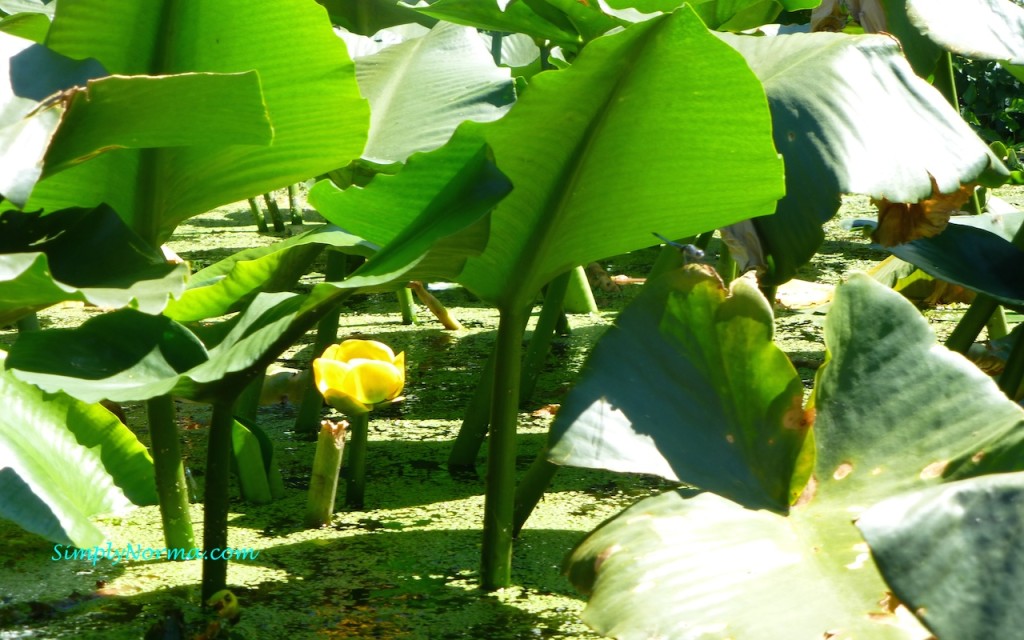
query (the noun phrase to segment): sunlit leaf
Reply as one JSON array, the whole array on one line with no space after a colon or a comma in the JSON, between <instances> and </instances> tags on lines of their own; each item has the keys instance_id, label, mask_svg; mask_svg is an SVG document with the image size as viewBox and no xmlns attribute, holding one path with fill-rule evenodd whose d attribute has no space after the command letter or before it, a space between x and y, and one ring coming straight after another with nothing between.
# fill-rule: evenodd
<instances>
[{"instance_id":1,"label":"sunlit leaf","mask_svg":"<svg viewBox=\"0 0 1024 640\"><path fill-rule=\"evenodd\" d=\"M1024 409L1005 397L991 380L961 356L937 345L928 323L907 300L863 275L856 275L838 289L825 326L828 359L818 373L813 401L816 410L814 478L787 516L749 509L711 493L673 492L639 502L591 534L574 552L567 568L575 584L592 595L584 618L601 633L621 637L682 637L727 638L760 637L765 629L785 629L788 637L923 638L929 636L908 610L893 601L853 521L876 503L895 495L978 474L1024 468ZM965 621L964 632L950 637L987 637L983 624L974 628ZM620 381L638 367L619 363ZM707 449L705 443L693 439L694 456ZM676 420L691 420L691 413L681 413Z\"/></svg>"},{"instance_id":2,"label":"sunlit leaf","mask_svg":"<svg viewBox=\"0 0 1024 640\"><path fill-rule=\"evenodd\" d=\"M769 213L781 194L781 165L773 146L763 90L742 59L711 35L691 10L683 10L628 27L625 31L591 41L569 69L538 74L510 112L496 123L462 125L481 133L492 147L499 167L516 187L494 212L489 243L483 255L470 260L460 281L486 301L523 307L553 277L578 265L650 245L654 229L668 237L684 237L754 215Z\"/></svg>"},{"instance_id":3,"label":"sunlit leaf","mask_svg":"<svg viewBox=\"0 0 1024 640\"><path fill-rule=\"evenodd\" d=\"M423 36L389 47L374 55L357 59L356 70L361 91L371 104L371 120L369 136L363 157L377 163L404 162L412 153L432 150L444 144L458 125L465 120L485 122L499 118L508 110L515 98L512 81L508 70L495 66L490 53L472 28L442 23Z\"/></svg>"},{"instance_id":4,"label":"sunlit leaf","mask_svg":"<svg viewBox=\"0 0 1024 640\"><path fill-rule=\"evenodd\" d=\"M167 238L180 221L221 205L275 189L345 165L359 155L365 142L368 112L354 79L354 68L322 7L302 0L254 3L232 0L213 3L159 1L131 3L113 11L101 0L61 0L46 44L54 50L72 58L95 57L111 74L257 73L274 136L270 147L239 145L165 148L141 150L114 150L40 182L29 206L50 209L108 203L148 241L157 244ZM226 104L222 108L250 109L246 106Z\"/></svg>"},{"instance_id":5,"label":"sunlit leaf","mask_svg":"<svg viewBox=\"0 0 1024 640\"><path fill-rule=\"evenodd\" d=\"M764 84L771 105L775 143L786 160L786 197L780 201L774 216L753 219L769 260L764 282L779 284L792 277L798 267L808 261L824 239L822 224L836 214L842 193L860 193L901 203L913 203L932 196L933 190L951 194L967 183L1001 184L1007 174L1002 164L938 92L913 72L896 43L888 36L817 33L759 37L721 34L722 38L741 53Z\"/></svg>"},{"instance_id":6,"label":"sunlit leaf","mask_svg":"<svg viewBox=\"0 0 1024 640\"><path fill-rule=\"evenodd\" d=\"M27 530L59 543L84 547L102 544L106 537L89 519L93 516L121 511L132 504L156 504L153 465L148 453L132 432L107 410L97 405L89 405L62 394L48 394L15 379L7 371L0 371L0 394L5 400L4 412L0 412L0 510L0 516L13 521ZM26 429L31 429L31 437L26 437ZM62 464L52 464L58 458Z\"/></svg>"}]
</instances>

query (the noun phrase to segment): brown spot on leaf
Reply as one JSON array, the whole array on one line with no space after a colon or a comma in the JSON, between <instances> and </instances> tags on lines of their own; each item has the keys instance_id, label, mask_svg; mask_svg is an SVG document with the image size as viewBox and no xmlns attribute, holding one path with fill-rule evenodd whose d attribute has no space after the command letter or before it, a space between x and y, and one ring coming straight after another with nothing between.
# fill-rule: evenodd
<instances>
[{"instance_id":1,"label":"brown spot on leaf","mask_svg":"<svg viewBox=\"0 0 1024 640\"><path fill-rule=\"evenodd\" d=\"M948 461L936 461L926 466L919 474L921 479L927 480L936 478L941 476L948 464Z\"/></svg>"},{"instance_id":2,"label":"brown spot on leaf","mask_svg":"<svg viewBox=\"0 0 1024 640\"><path fill-rule=\"evenodd\" d=\"M817 485L816 477L812 475L799 497L793 505L795 507L804 505L810 503L813 499L816 493Z\"/></svg>"},{"instance_id":3,"label":"brown spot on leaf","mask_svg":"<svg viewBox=\"0 0 1024 640\"><path fill-rule=\"evenodd\" d=\"M726 441L730 444L734 444L735 442L735 436L732 434L726 434Z\"/></svg>"},{"instance_id":4,"label":"brown spot on leaf","mask_svg":"<svg viewBox=\"0 0 1024 640\"><path fill-rule=\"evenodd\" d=\"M833 474L833 478L836 480L841 480L843 479L852 473L854 468L852 464L848 462L844 462L839 465L836 469Z\"/></svg>"},{"instance_id":5,"label":"brown spot on leaf","mask_svg":"<svg viewBox=\"0 0 1024 640\"><path fill-rule=\"evenodd\" d=\"M815 411L813 408L803 409L801 396L798 395L793 397L790 408L784 414L782 420L782 426L787 429L796 430L805 430L814 425Z\"/></svg>"},{"instance_id":6,"label":"brown spot on leaf","mask_svg":"<svg viewBox=\"0 0 1024 640\"><path fill-rule=\"evenodd\" d=\"M972 463L979 463L985 456L985 452L986 451L982 450L973 455L971 459Z\"/></svg>"},{"instance_id":7,"label":"brown spot on leaf","mask_svg":"<svg viewBox=\"0 0 1024 640\"><path fill-rule=\"evenodd\" d=\"M932 237L939 234L946 226L952 213L956 211L969 200L975 188L973 184L961 185L957 191L947 194L940 193L933 177L932 179L933 192L931 197L916 203L907 203L891 202L884 198L872 201L879 211L877 228L872 236L875 241L884 246L893 246L921 238Z\"/></svg>"}]
</instances>

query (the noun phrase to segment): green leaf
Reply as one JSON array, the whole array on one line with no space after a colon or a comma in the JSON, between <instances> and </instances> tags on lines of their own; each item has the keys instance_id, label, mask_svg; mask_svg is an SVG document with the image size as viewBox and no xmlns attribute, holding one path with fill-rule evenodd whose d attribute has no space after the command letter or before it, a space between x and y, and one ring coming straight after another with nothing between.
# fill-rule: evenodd
<instances>
[{"instance_id":1,"label":"green leaf","mask_svg":"<svg viewBox=\"0 0 1024 640\"><path fill-rule=\"evenodd\" d=\"M442 22L424 36L408 40L356 61L356 70L360 88L372 107L370 131L363 157L377 163L404 162L412 153L432 150L443 145L458 125L465 120L485 122L501 118L516 98L508 69L496 67L489 52L474 29Z\"/></svg>"},{"instance_id":2,"label":"green leaf","mask_svg":"<svg viewBox=\"0 0 1024 640\"><path fill-rule=\"evenodd\" d=\"M836 213L843 193L865 194L895 202L916 202L932 195L934 179L940 193L951 193L965 183L1001 184L1007 174L1002 164L936 90L912 72L896 43L888 36L817 33L762 37L721 34L721 38L741 53L764 84L771 107L775 144L786 160L786 197L779 202L775 215L752 220L771 268L763 282L779 284L791 278L798 267L807 262L824 240L821 225ZM746 253L757 253L756 248L746 247Z\"/></svg>"},{"instance_id":3,"label":"green leaf","mask_svg":"<svg viewBox=\"0 0 1024 640\"><path fill-rule=\"evenodd\" d=\"M165 317L147 315L131 309L122 309L91 318L75 329L52 329L23 333L12 348L5 365L19 378L52 392L62 391L88 402L97 402L103 398L119 402L147 399L170 392L177 380L177 375L207 360L206 350L196 337L184 327Z\"/></svg>"},{"instance_id":4,"label":"green leaf","mask_svg":"<svg viewBox=\"0 0 1024 640\"><path fill-rule=\"evenodd\" d=\"M790 479L807 430L802 407L803 387L796 371L783 352L772 342L773 316L769 304L755 287L740 279L727 291L711 268L693 267L669 274L654 287L648 287L619 317L595 348L579 380L561 408L551 431L549 460L559 464L655 474L715 492L751 508L767 508L784 513L796 496L791 494ZM794 487L798 495L803 483Z\"/></svg>"},{"instance_id":5,"label":"green leaf","mask_svg":"<svg viewBox=\"0 0 1024 640\"><path fill-rule=\"evenodd\" d=\"M3 212L0 217L5 232L0 236L0 322L10 322L26 314L63 301L77 300L102 307L134 307L151 314L159 313L167 304L169 297L183 291L187 270L185 266L168 264L162 253L146 245L130 231L112 209L102 206L95 209L67 209L44 216L16 211Z\"/></svg>"},{"instance_id":6,"label":"green leaf","mask_svg":"<svg viewBox=\"0 0 1024 640\"><path fill-rule=\"evenodd\" d=\"M693 12L684 8L673 14L633 25L620 33L595 40L587 46L569 69L535 75L529 89L503 119L489 124L466 123L463 128L481 132L493 149L499 167L516 187L494 212L489 245L482 256L470 260L460 282L485 300L502 305L524 306L552 277L583 263L651 245L653 230L670 237L684 237L772 210L781 193L781 165L770 139L770 127L763 89L740 57L710 34Z\"/></svg>"},{"instance_id":7,"label":"green leaf","mask_svg":"<svg viewBox=\"0 0 1024 640\"><path fill-rule=\"evenodd\" d=\"M138 504L156 504L155 481L151 458L132 432L107 410L97 405L88 405L62 394L52 395L14 379L8 371L0 371L0 394L5 400L5 409L0 414L0 490L5 498L0 503L0 516L13 521L25 529L59 543L85 547L101 544L106 536L89 520L92 516L120 511L130 507L130 500ZM59 457L61 465L52 464Z\"/></svg>"},{"instance_id":8,"label":"green leaf","mask_svg":"<svg viewBox=\"0 0 1024 640\"><path fill-rule=\"evenodd\" d=\"M695 11L709 28L720 31L741 31L764 25L773 21L782 10L782 5L774 0L708 0L710 1L692 3Z\"/></svg>"},{"instance_id":9,"label":"green leaf","mask_svg":"<svg viewBox=\"0 0 1024 640\"><path fill-rule=\"evenodd\" d=\"M1007 399L987 376L959 355L938 345L927 323L907 300L860 273L839 287L825 326L828 359L818 373L813 402L818 416L814 428L815 459L813 479L788 516L747 509L718 495L674 492L641 501L591 534L574 552L569 562L570 576L580 589L594 592L584 618L600 632L621 637L760 637L765 629L785 629L787 637L919 638L922 630L908 611L892 612L882 604L888 590L852 520L886 498L980 472L962 462L979 459L1009 443L1000 471L1024 467L1019 434L1024 426L1024 409ZM636 368L619 365L620 380ZM684 424L692 415L684 412L676 419ZM948 637L988 637L970 633ZM708 450L698 442L698 452Z\"/></svg>"},{"instance_id":10,"label":"green leaf","mask_svg":"<svg viewBox=\"0 0 1024 640\"><path fill-rule=\"evenodd\" d=\"M326 225L269 246L244 250L193 274L190 279L190 286L178 299L170 301L163 314L180 322L190 322L216 317L237 310L240 305L287 274L292 274L292 280L305 273L309 265L324 247L332 247L348 253L369 257L379 248L358 237L348 234L331 225Z\"/></svg>"},{"instance_id":11,"label":"green leaf","mask_svg":"<svg viewBox=\"0 0 1024 640\"><path fill-rule=\"evenodd\" d=\"M538 13L535 8L525 2L510 2L503 12L496 2L473 0L438 0L428 6L417 7L417 11L425 15L454 23L491 31L515 33L523 33L540 40L548 40L555 44L575 50L582 44L581 36L563 14L561 21L553 22ZM549 7L549 11L559 13Z\"/></svg>"},{"instance_id":12,"label":"green leaf","mask_svg":"<svg viewBox=\"0 0 1024 640\"><path fill-rule=\"evenodd\" d=\"M456 277L467 256L479 253L487 239L487 214L512 186L496 169L480 139L463 135L439 151L413 157L398 176L380 176L364 189L353 188L343 194L339 210L351 205L358 211L373 212L375 207L388 208L389 198L409 196L397 207L412 218L398 227L382 225L388 243L344 282L318 284L310 294L260 293L238 315L202 330L206 343L185 327L164 316L154 317L126 309L93 318L76 329L50 329L22 334L13 347L7 363L18 378L52 391L63 390L84 399L140 400L169 393L204 402L239 392L249 380L315 325L318 320L355 290L418 279Z\"/></svg>"},{"instance_id":13,"label":"green leaf","mask_svg":"<svg viewBox=\"0 0 1024 640\"><path fill-rule=\"evenodd\" d=\"M254 72L229 74L207 73L189 73L167 76L115 76L89 81L86 89L73 94L46 158L46 176L110 150L192 146L269 145L272 139L272 131L262 99L258 74Z\"/></svg>"},{"instance_id":14,"label":"green leaf","mask_svg":"<svg viewBox=\"0 0 1024 640\"><path fill-rule=\"evenodd\" d=\"M221 205L275 189L342 166L359 155L365 142L368 111L355 83L354 70L322 7L302 0L253 3L231 0L210 4L163 0L132 4L112 13L102 0L61 0L48 40L49 47L72 58L95 57L113 74L243 73L253 71L258 74L267 111L274 130L273 144L259 149L250 145L204 146L112 151L40 182L29 206L50 209L107 202L147 241L159 245L182 220ZM253 106L231 103L222 107L247 111ZM271 24L274 37L267 36Z\"/></svg>"},{"instance_id":15,"label":"green leaf","mask_svg":"<svg viewBox=\"0 0 1024 640\"><path fill-rule=\"evenodd\" d=\"M416 23L429 27L434 25L437 21L396 0L317 0L318 4L325 7L333 24L341 26L349 32L365 36L370 36L383 29L403 24Z\"/></svg>"},{"instance_id":16,"label":"green leaf","mask_svg":"<svg viewBox=\"0 0 1024 640\"><path fill-rule=\"evenodd\" d=\"M266 504L281 496L283 485L274 455L273 444L263 431L254 423L244 423L236 418L232 426L232 462L238 476L240 492L244 500L253 504Z\"/></svg>"},{"instance_id":17,"label":"green leaf","mask_svg":"<svg viewBox=\"0 0 1024 640\"><path fill-rule=\"evenodd\" d=\"M350 286L371 287L402 281L404 272L413 267L435 279L450 280L459 276L468 256L478 254L488 241L488 218L484 215L513 188L509 180L495 168L493 156L479 136L460 129L447 145L431 153L413 155L400 173L394 176L379 175L364 188L353 187L343 191L328 181L318 182L309 193L309 202L328 220L350 232L384 248L346 281ZM429 250L430 260L423 261Z\"/></svg>"},{"instance_id":18,"label":"green leaf","mask_svg":"<svg viewBox=\"0 0 1024 640\"><path fill-rule=\"evenodd\" d=\"M18 13L0 19L0 31L5 33L32 41L40 44L44 42L51 24L51 18L43 14L37 13Z\"/></svg>"},{"instance_id":19,"label":"green leaf","mask_svg":"<svg viewBox=\"0 0 1024 640\"><path fill-rule=\"evenodd\" d=\"M58 92L106 73L95 60L72 60L22 38L0 32L0 60L6 61L0 68L0 194L16 205L24 205L42 172L44 155L58 126L61 114L59 109L51 107L47 99Z\"/></svg>"},{"instance_id":20,"label":"green leaf","mask_svg":"<svg viewBox=\"0 0 1024 640\"><path fill-rule=\"evenodd\" d=\"M1024 307L1024 275L1019 267L1024 263L1024 252L1002 237L982 228L964 224L950 224L944 231L935 237L921 239L884 249L905 261L915 265L930 276L979 292L987 294L1003 303L1017 308Z\"/></svg>"},{"instance_id":21,"label":"green leaf","mask_svg":"<svg viewBox=\"0 0 1024 640\"><path fill-rule=\"evenodd\" d=\"M857 522L886 581L900 599L940 638L1011 638L1024 624L1024 614L1020 607L1022 593L1020 578L1024 555L1018 540L1024 519L1024 473L991 475L923 489L884 500L865 512Z\"/></svg>"}]
</instances>

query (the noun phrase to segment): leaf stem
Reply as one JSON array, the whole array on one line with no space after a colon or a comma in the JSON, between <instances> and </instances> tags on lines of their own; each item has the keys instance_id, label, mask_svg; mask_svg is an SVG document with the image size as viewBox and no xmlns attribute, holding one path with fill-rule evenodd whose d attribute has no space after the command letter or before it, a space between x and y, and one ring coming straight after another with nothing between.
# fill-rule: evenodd
<instances>
[{"instance_id":1,"label":"leaf stem","mask_svg":"<svg viewBox=\"0 0 1024 640\"><path fill-rule=\"evenodd\" d=\"M349 428L351 435L347 468L346 495L346 506L355 509L361 509L364 505L366 477L369 413L347 416L349 423Z\"/></svg>"},{"instance_id":2,"label":"leaf stem","mask_svg":"<svg viewBox=\"0 0 1024 640\"><path fill-rule=\"evenodd\" d=\"M149 399L146 403L153 451L154 467L165 545L169 549L191 550L196 546L189 508L189 496L180 449L173 401L169 394Z\"/></svg>"},{"instance_id":3,"label":"leaf stem","mask_svg":"<svg viewBox=\"0 0 1024 640\"><path fill-rule=\"evenodd\" d=\"M532 395L552 341L558 321L563 312L563 302L566 298L569 286L573 278L574 269L555 277L547 286L542 307L523 360L520 382L520 400L526 400Z\"/></svg>"},{"instance_id":4,"label":"leaf stem","mask_svg":"<svg viewBox=\"0 0 1024 640\"><path fill-rule=\"evenodd\" d=\"M546 445L538 454L534 461L524 475L519 485L515 495L513 526L513 536L517 537L534 509L549 486L558 469L558 465L547 460L548 449Z\"/></svg>"},{"instance_id":5,"label":"leaf stem","mask_svg":"<svg viewBox=\"0 0 1024 640\"><path fill-rule=\"evenodd\" d=\"M481 587L487 591L509 586L511 582L511 563L513 512L515 496L515 458L521 360L521 346L528 308L507 305L499 309L500 314L494 372L489 440L488 467L486 483L481 573Z\"/></svg>"},{"instance_id":6,"label":"leaf stem","mask_svg":"<svg viewBox=\"0 0 1024 640\"><path fill-rule=\"evenodd\" d=\"M230 400L219 400L214 403L210 427L205 480L204 534L203 538L204 550L202 588L202 599L205 603L219 590L226 588L228 560L218 555L228 547L228 530L229 477L232 446L233 407L234 397Z\"/></svg>"}]
</instances>

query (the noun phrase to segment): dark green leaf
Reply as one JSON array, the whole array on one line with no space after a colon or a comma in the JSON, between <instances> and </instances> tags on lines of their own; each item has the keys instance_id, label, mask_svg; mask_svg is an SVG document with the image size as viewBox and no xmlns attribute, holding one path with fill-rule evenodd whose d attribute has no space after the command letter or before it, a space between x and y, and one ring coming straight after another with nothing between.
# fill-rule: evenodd
<instances>
[{"instance_id":1,"label":"dark green leaf","mask_svg":"<svg viewBox=\"0 0 1024 640\"><path fill-rule=\"evenodd\" d=\"M738 280L728 292L710 268L691 267L668 275L662 281L644 291L600 341L552 427L549 459L559 464L655 474L715 492L751 508L766 508L784 513L796 496L791 493L791 476L809 424L805 423L800 378L786 356L772 341L773 318L770 306L760 293L745 280ZM799 494L803 482L792 488Z\"/></svg>"},{"instance_id":2,"label":"dark green leaf","mask_svg":"<svg viewBox=\"0 0 1024 640\"><path fill-rule=\"evenodd\" d=\"M188 270L182 265L168 264L162 253L148 246L129 230L112 209L102 206L95 209L67 209L47 215L9 211L0 214L0 305L0 322L9 322L25 314L62 301L78 300L103 307L135 307L147 313L159 313L166 305L170 296L181 293Z\"/></svg>"},{"instance_id":3,"label":"dark green leaf","mask_svg":"<svg viewBox=\"0 0 1024 640\"><path fill-rule=\"evenodd\" d=\"M1024 610L1019 606L1024 593L1021 574L1024 569L1024 550L1019 543L1020 532L1024 526L1024 473L988 476L927 488L888 499L872 507L858 519L857 524L870 545L873 557L898 598L919 616L939 638L1013 638L1024 625Z\"/></svg>"},{"instance_id":4,"label":"dark green leaf","mask_svg":"<svg viewBox=\"0 0 1024 640\"><path fill-rule=\"evenodd\" d=\"M1002 237L985 229L965 224L950 224L943 232L934 237L920 239L885 249L901 259L914 265L931 276L976 291L985 293L1006 304L1016 307L1024 307L1024 274L1020 268L1024 263L1024 252Z\"/></svg>"}]
</instances>

